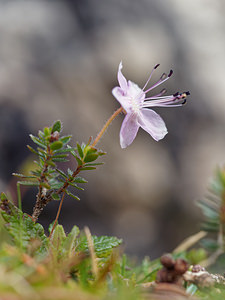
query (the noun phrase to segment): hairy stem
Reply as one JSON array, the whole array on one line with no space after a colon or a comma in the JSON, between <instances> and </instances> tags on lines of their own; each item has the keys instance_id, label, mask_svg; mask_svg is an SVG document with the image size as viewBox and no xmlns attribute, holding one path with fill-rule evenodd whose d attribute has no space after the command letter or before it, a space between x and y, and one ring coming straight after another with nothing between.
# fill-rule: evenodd
<instances>
[{"instance_id":1,"label":"hairy stem","mask_svg":"<svg viewBox=\"0 0 225 300\"><path fill-rule=\"evenodd\" d=\"M50 240L52 235L52 234L55 228L60 214L62 206L65 196L65 192L66 194L65 190L60 201L59 207L57 213L53 226L49 236Z\"/></svg>"},{"instance_id":2,"label":"hairy stem","mask_svg":"<svg viewBox=\"0 0 225 300\"><path fill-rule=\"evenodd\" d=\"M121 106L120 108L116 110L113 114L107 121L95 139L92 144L93 147L97 144L110 124L123 110L123 109Z\"/></svg>"},{"instance_id":3,"label":"hairy stem","mask_svg":"<svg viewBox=\"0 0 225 300\"><path fill-rule=\"evenodd\" d=\"M47 163L48 160L51 159L52 153L51 155L51 150L49 146L47 146L47 154L43 168L40 178L39 183L40 181L39 185L38 192L36 196L36 202L33 210L32 219L36 222L39 216L43 209L49 201L46 202L45 196L43 192L43 187L44 186L40 185L46 181L46 174L48 170L49 165Z\"/></svg>"}]
</instances>

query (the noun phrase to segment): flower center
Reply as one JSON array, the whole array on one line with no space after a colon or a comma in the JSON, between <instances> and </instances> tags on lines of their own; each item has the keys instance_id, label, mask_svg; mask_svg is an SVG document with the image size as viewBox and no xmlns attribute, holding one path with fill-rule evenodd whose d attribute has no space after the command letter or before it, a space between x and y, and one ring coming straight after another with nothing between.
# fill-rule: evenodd
<instances>
[{"instance_id":1,"label":"flower center","mask_svg":"<svg viewBox=\"0 0 225 300\"><path fill-rule=\"evenodd\" d=\"M136 114L138 114L140 110L139 104L137 100L135 98L131 97L130 100L131 107L133 112Z\"/></svg>"}]
</instances>

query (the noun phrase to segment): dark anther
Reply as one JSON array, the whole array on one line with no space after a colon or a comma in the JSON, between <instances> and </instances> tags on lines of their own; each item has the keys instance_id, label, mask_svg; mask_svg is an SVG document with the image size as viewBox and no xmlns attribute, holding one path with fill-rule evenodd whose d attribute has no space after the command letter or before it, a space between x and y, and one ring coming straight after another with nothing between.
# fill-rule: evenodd
<instances>
[{"instance_id":1,"label":"dark anther","mask_svg":"<svg viewBox=\"0 0 225 300\"><path fill-rule=\"evenodd\" d=\"M177 97L179 94L179 92L175 92L177 93L173 94L174 97Z\"/></svg>"},{"instance_id":2,"label":"dark anther","mask_svg":"<svg viewBox=\"0 0 225 300\"><path fill-rule=\"evenodd\" d=\"M171 69L168 75L168 77L171 77L173 73L173 69L172 71Z\"/></svg>"},{"instance_id":3,"label":"dark anther","mask_svg":"<svg viewBox=\"0 0 225 300\"><path fill-rule=\"evenodd\" d=\"M158 68L160 64L156 64L154 68L155 69L157 69Z\"/></svg>"},{"instance_id":4,"label":"dark anther","mask_svg":"<svg viewBox=\"0 0 225 300\"><path fill-rule=\"evenodd\" d=\"M161 94L163 94L167 92L167 90L165 88L161 90L160 93Z\"/></svg>"},{"instance_id":5,"label":"dark anther","mask_svg":"<svg viewBox=\"0 0 225 300\"><path fill-rule=\"evenodd\" d=\"M160 80L164 80L167 76L167 74L165 73L163 73L160 78Z\"/></svg>"}]
</instances>

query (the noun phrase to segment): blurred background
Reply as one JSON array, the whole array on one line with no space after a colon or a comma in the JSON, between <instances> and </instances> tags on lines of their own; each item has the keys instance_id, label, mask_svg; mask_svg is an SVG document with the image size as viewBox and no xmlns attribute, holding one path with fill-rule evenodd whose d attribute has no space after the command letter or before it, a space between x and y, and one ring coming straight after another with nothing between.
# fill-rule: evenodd
<instances>
[{"instance_id":1,"label":"blurred background","mask_svg":"<svg viewBox=\"0 0 225 300\"><path fill-rule=\"evenodd\" d=\"M98 146L108 154L104 158L105 164L85 176L89 182L84 191L79 192L80 202L70 199L65 200L59 222L68 230L75 224L82 228L86 224L94 235L114 235L124 239L125 252L141 258L148 254L152 259L166 251L171 251L186 237L197 232L200 228L201 214L194 202L204 196L209 180L216 168L224 163L225 135L224 131L225 121L225 85L224 81L225 63L225 2L221 0L191 0L187 1L169 0L73 0L0 0L0 183L1 191L10 191L15 200L16 181L12 178L11 173L22 171L31 159L25 144L32 143L28 138L29 133L37 134L38 129L51 125L54 120L60 119L64 125L64 134L73 134L74 141L87 142L90 136L95 136L107 119L119 105L110 92L117 83L117 72L119 61L123 61L123 72L127 78L143 86L155 64L161 64L153 76L152 82L156 81L162 73L174 69L174 76L164 85L170 94L179 91L191 91L187 105L181 108L162 108L156 110L165 120L169 133L162 141L156 142L144 131L140 130L133 144L125 150L121 149L119 143L119 131L124 116L119 116L110 127ZM48 204L39 221L46 226L53 221L58 207L58 202ZM26 212L31 213L35 200L35 190L23 189L24 198L23 207Z\"/></svg>"}]
</instances>

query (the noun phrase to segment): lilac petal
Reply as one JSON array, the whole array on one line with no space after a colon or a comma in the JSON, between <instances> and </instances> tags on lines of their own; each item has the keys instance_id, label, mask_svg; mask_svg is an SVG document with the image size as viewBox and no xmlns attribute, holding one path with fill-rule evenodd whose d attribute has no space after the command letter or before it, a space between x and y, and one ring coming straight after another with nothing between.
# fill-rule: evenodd
<instances>
[{"instance_id":1,"label":"lilac petal","mask_svg":"<svg viewBox=\"0 0 225 300\"><path fill-rule=\"evenodd\" d=\"M135 83L129 80L128 83L127 96L131 97L131 98L135 99L136 102L142 104L144 102L145 98L145 94L141 88Z\"/></svg>"},{"instance_id":2,"label":"lilac petal","mask_svg":"<svg viewBox=\"0 0 225 300\"><path fill-rule=\"evenodd\" d=\"M162 118L154 111L150 109L142 109L140 112L138 119L138 122L141 127L146 131L157 141L164 138L164 137L168 132L165 124Z\"/></svg>"},{"instance_id":3,"label":"lilac petal","mask_svg":"<svg viewBox=\"0 0 225 300\"><path fill-rule=\"evenodd\" d=\"M117 76L119 84L123 91L126 93L127 89L127 81L123 74L122 73L121 68L122 70L123 65L122 67L122 62L120 62L118 70L118 74Z\"/></svg>"},{"instance_id":4,"label":"lilac petal","mask_svg":"<svg viewBox=\"0 0 225 300\"><path fill-rule=\"evenodd\" d=\"M137 121L137 116L134 114L127 114L124 119L121 127L120 134L120 142L121 148L125 148L131 144L135 138L137 134L139 127L140 127Z\"/></svg>"},{"instance_id":5,"label":"lilac petal","mask_svg":"<svg viewBox=\"0 0 225 300\"><path fill-rule=\"evenodd\" d=\"M112 93L113 95L121 105L127 113L131 112L131 105L128 97L124 96L124 92L123 92L122 88L118 87L114 87L116 88L113 88Z\"/></svg>"}]
</instances>

